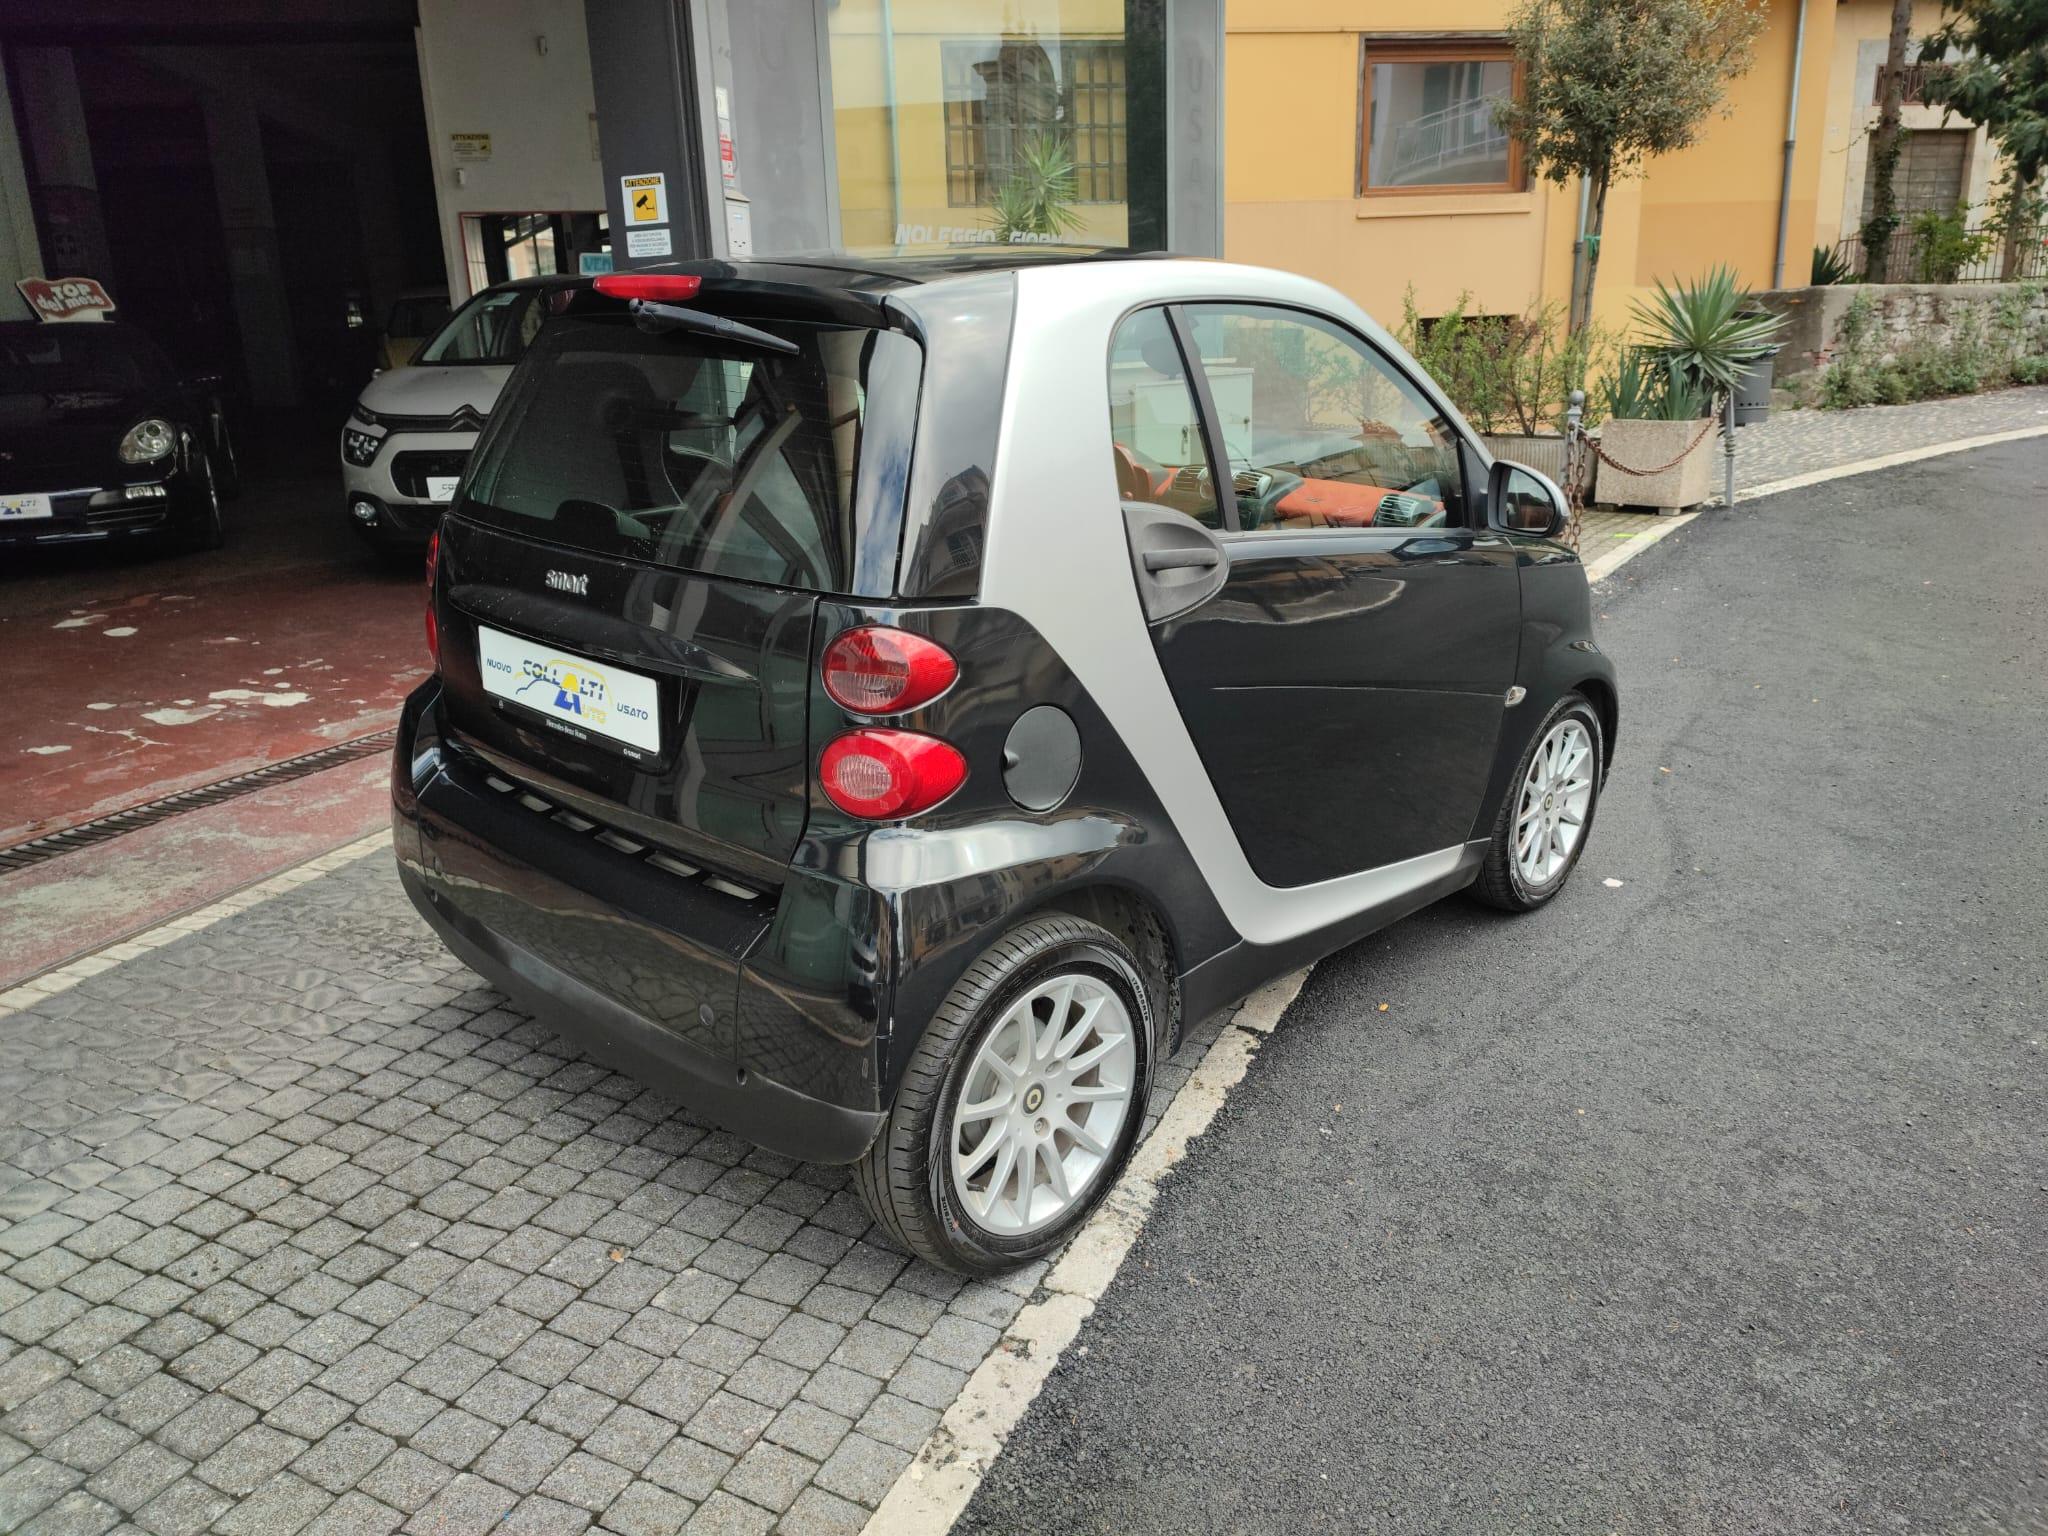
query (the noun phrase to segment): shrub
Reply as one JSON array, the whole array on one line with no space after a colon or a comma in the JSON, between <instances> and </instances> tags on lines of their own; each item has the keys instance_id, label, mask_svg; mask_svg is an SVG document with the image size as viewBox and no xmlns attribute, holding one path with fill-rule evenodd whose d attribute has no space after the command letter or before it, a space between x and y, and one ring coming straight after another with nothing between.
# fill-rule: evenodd
<instances>
[{"instance_id":1,"label":"shrub","mask_svg":"<svg viewBox=\"0 0 2048 1536\"><path fill-rule=\"evenodd\" d=\"M1996 237L1989 230L1972 233L1967 230L1968 204L1963 204L1946 214L1930 210L1917 215L1911 227L1918 242L1916 274L1919 281L1946 284L1956 282L1963 268L1982 259L1993 247Z\"/></svg>"},{"instance_id":2,"label":"shrub","mask_svg":"<svg viewBox=\"0 0 2048 1536\"><path fill-rule=\"evenodd\" d=\"M1611 336L1599 327L1587 327L1574 334L1567 331L1563 306L1552 303L1517 317L1472 313L1473 295L1465 292L1447 313L1429 320L1419 314L1412 285L1405 295L1397 337L1481 433L1561 431L1570 392L1585 388L1596 363L1615 350ZM1589 399L1587 424L1595 420Z\"/></svg>"},{"instance_id":3,"label":"shrub","mask_svg":"<svg viewBox=\"0 0 2048 1536\"><path fill-rule=\"evenodd\" d=\"M1816 245L1813 252L1810 281L1812 285L1821 286L1858 282L1858 274L1850 262L1831 247Z\"/></svg>"},{"instance_id":4,"label":"shrub","mask_svg":"<svg viewBox=\"0 0 2048 1536\"><path fill-rule=\"evenodd\" d=\"M2030 282L1998 296L1994 304L1963 304L1952 308L1953 319L1947 338L1915 337L1885 358L1877 329L1877 307L1868 294L1856 294L1843 317L1839 349L1820 377L1819 404L1832 408L1904 403L1921 399L1971 393L2012 383L2048 382L2047 325L2037 325L2030 319L2042 285Z\"/></svg>"},{"instance_id":5,"label":"shrub","mask_svg":"<svg viewBox=\"0 0 2048 1536\"><path fill-rule=\"evenodd\" d=\"M2019 358L2012 366L2012 375L2015 382L2024 385L2048 384L2048 353Z\"/></svg>"}]
</instances>

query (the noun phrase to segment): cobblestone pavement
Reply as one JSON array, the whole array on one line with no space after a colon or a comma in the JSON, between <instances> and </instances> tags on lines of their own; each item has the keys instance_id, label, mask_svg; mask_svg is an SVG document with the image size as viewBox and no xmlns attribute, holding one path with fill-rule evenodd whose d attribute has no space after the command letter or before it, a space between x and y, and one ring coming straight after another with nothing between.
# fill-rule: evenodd
<instances>
[{"instance_id":1,"label":"cobblestone pavement","mask_svg":"<svg viewBox=\"0 0 2048 1536\"><path fill-rule=\"evenodd\" d=\"M836 1533L857 1531L1032 1292L1045 1266L971 1284L908 1260L873 1232L842 1170L796 1164L694 1123L672 1102L577 1055L450 958L403 900L385 848L0 1019L0 1531L280 1536L373 1533ZM1213 1025L1162 1068L1156 1106L1164 1107L1199 1059Z\"/></svg>"},{"instance_id":2,"label":"cobblestone pavement","mask_svg":"<svg viewBox=\"0 0 2048 1536\"><path fill-rule=\"evenodd\" d=\"M1903 451L2024 428L2048 428L2048 387L2037 386L1898 406L1875 406L1846 411L1801 410L1776 412L1766 421L1738 430L1737 492L1786 478ZM1582 516L1580 555L1589 564L1628 542L1659 522L1657 514L1589 508ZM1715 495L1719 496L1721 465L1716 438Z\"/></svg>"}]
</instances>

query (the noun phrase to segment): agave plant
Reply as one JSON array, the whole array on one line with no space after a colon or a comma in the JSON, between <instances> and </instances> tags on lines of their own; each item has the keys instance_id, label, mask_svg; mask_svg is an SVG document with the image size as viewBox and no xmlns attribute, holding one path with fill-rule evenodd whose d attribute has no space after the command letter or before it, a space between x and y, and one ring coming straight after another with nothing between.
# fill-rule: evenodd
<instances>
[{"instance_id":1,"label":"agave plant","mask_svg":"<svg viewBox=\"0 0 2048 1536\"><path fill-rule=\"evenodd\" d=\"M1816 286L1847 284L1857 281L1858 273L1851 263L1832 247L1816 245L1813 252L1810 282Z\"/></svg>"},{"instance_id":2,"label":"agave plant","mask_svg":"<svg viewBox=\"0 0 2048 1536\"><path fill-rule=\"evenodd\" d=\"M1748 292L1740 286L1733 269L1722 264L1695 281L1672 288L1659 282L1651 300L1635 300L1632 316L1646 346L1669 362L1710 399L1733 391L1752 364L1772 351L1783 325L1781 317L1753 310Z\"/></svg>"},{"instance_id":3,"label":"agave plant","mask_svg":"<svg viewBox=\"0 0 2048 1536\"><path fill-rule=\"evenodd\" d=\"M1070 235L1083 226L1072 206L1078 192L1076 167L1065 139L1049 133L1033 133L1019 146L1009 175L991 191L988 204L994 232L999 243Z\"/></svg>"},{"instance_id":4,"label":"agave plant","mask_svg":"<svg viewBox=\"0 0 2048 1536\"><path fill-rule=\"evenodd\" d=\"M1612 374L1603 383L1603 405L1606 416L1619 420L1696 420L1708 414L1713 402L1711 396L1673 360L1651 347L1628 347L1617 360Z\"/></svg>"}]
</instances>

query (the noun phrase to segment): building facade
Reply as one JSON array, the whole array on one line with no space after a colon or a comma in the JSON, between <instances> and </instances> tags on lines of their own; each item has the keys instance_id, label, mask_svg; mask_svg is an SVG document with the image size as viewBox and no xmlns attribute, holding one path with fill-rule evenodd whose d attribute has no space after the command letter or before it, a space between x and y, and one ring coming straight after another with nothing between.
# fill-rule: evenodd
<instances>
[{"instance_id":1,"label":"building facade","mask_svg":"<svg viewBox=\"0 0 2048 1536\"><path fill-rule=\"evenodd\" d=\"M1473 312L1512 315L1568 299L1580 214L1580 187L1537 181L1492 121L1491 103L1518 85L1507 35L1510 0L1440 0L1422 26L1413 7L1382 0L1263 0L1229 10L1226 70L1226 253L1233 258L1297 268L1334 284L1386 319L1397 317L1410 290L1422 316L1442 315L1466 295ZM1631 300L1659 281L1693 276L1724 261L1753 289L1806 282L1815 241L1837 238L1848 133L1835 131L1841 25L1854 13L1889 10L1877 0L1770 0L1751 71L1729 85L1726 114L1711 121L1696 146L1656 160L1609 191L1594 314L1612 325L1625 321Z\"/></svg>"}]
</instances>

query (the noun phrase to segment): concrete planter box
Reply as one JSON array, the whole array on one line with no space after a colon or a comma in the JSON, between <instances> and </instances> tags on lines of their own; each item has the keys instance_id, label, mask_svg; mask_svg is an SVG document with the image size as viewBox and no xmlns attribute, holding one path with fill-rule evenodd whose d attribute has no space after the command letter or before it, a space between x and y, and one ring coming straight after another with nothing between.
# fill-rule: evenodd
<instances>
[{"instance_id":1,"label":"concrete planter box","mask_svg":"<svg viewBox=\"0 0 2048 1536\"><path fill-rule=\"evenodd\" d=\"M1509 434L1493 433L1484 435L1484 443L1495 458L1514 461L1542 473L1568 492L1575 491L1583 499L1592 489L1590 464L1594 461L1590 452L1584 455L1580 470L1581 484L1575 488L1565 483L1565 438L1557 434Z\"/></svg>"},{"instance_id":2,"label":"concrete planter box","mask_svg":"<svg viewBox=\"0 0 2048 1536\"><path fill-rule=\"evenodd\" d=\"M1676 509L1701 504L1712 494L1713 462L1719 438L1711 422L1609 419L1601 429L1601 445L1604 455L1599 461L1596 498L1601 504ZM1652 474L1630 474L1607 462L1610 458L1631 469L1662 469Z\"/></svg>"}]
</instances>

